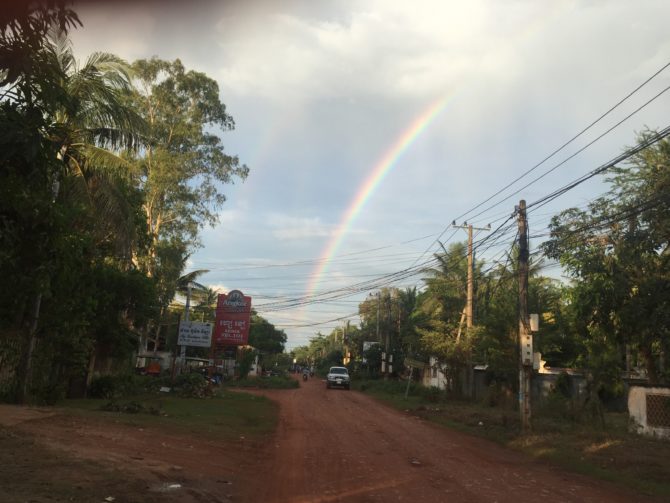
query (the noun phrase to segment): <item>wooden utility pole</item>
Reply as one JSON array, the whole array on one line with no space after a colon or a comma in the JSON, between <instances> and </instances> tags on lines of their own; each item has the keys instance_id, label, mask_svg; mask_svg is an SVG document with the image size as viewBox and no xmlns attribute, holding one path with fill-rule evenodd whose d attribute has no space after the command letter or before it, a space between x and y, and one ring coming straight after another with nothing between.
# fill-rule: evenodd
<instances>
[{"instance_id":1,"label":"wooden utility pole","mask_svg":"<svg viewBox=\"0 0 670 503\"><path fill-rule=\"evenodd\" d=\"M525 434L531 430L531 380L533 360L532 335L530 329L530 323L528 311L528 271L529 267L528 230L525 200L521 200L517 209L519 236L519 254L518 263L519 285L519 339L520 359L519 382L519 404L522 430Z\"/></svg>"}]
</instances>

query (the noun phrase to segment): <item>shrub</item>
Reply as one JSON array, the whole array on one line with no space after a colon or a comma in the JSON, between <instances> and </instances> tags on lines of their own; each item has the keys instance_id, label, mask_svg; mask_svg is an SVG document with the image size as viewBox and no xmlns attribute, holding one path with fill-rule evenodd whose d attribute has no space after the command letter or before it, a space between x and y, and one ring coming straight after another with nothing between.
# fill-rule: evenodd
<instances>
[{"instance_id":1,"label":"shrub","mask_svg":"<svg viewBox=\"0 0 670 503\"><path fill-rule=\"evenodd\" d=\"M119 393L117 380L115 376L107 375L109 376L101 376L93 379L89 389L89 396L93 398L113 398Z\"/></svg>"},{"instance_id":2,"label":"shrub","mask_svg":"<svg viewBox=\"0 0 670 503\"><path fill-rule=\"evenodd\" d=\"M423 398L430 402L434 403L440 401L443 395L442 390L435 386L429 387L421 387L420 392Z\"/></svg>"},{"instance_id":3,"label":"shrub","mask_svg":"<svg viewBox=\"0 0 670 503\"><path fill-rule=\"evenodd\" d=\"M158 379L150 376L140 376L129 374L122 374L120 375L112 375L100 376L94 379L89 387L88 396L92 398L104 398L108 399L134 395L150 391L157 391L161 384Z\"/></svg>"},{"instance_id":4,"label":"shrub","mask_svg":"<svg viewBox=\"0 0 670 503\"><path fill-rule=\"evenodd\" d=\"M187 373L177 376L174 387L179 396L190 398L206 398L214 395L213 389L208 380L202 375L198 373Z\"/></svg>"}]
</instances>

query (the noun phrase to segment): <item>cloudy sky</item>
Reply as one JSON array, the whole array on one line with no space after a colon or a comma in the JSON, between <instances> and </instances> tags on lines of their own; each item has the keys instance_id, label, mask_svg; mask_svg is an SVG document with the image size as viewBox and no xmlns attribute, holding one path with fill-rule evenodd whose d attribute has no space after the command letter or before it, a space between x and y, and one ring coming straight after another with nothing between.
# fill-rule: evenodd
<instances>
[{"instance_id":1,"label":"cloudy sky","mask_svg":"<svg viewBox=\"0 0 670 503\"><path fill-rule=\"evenodd\" d=\"M454 218L481 227L503 223L520 199L533 201L617 156L635 141L636 131L668 127L669 92L660 96L597 141L593 141L670 85L670 69L663 71L567 147L526 175L522 176L670 62L670 37L667 30L670 6L666 0L593 0L587 1L485 0L248 1L176 3L74 4L85 26L72 34L75 51L83 57L94 50L114 52L130 61L156 55L163 59L180 58L187 68L204 72L219 82L222 100L236 121L236 130L222 134L227 150L251 168L248 180L222 188L229 199L220 213L220 226L203 230L203 246L191 258L190 268L211 270L202 281L223 291L238 289L251 296L260 313L288 333L289 348L304 344L319 330L326 334L343 321L329 321L355 313L359 301L389 280L384 276L418 265L437 249L436 239L447 243L467 238L463 230L448 228ZM605 190L602 180L594 179L529 215L531 234L541 234L552 214L570 206L582 205ZM515 236L513 229L478 257L491 262L502 259ZM393 286L421 286L420 275L396 281ZM521 180L472 212L475 207L520 176ZM553 168L537 182L522 188ZM561 163L591 142L582 152Z\"/></svg>"}]
</instances>

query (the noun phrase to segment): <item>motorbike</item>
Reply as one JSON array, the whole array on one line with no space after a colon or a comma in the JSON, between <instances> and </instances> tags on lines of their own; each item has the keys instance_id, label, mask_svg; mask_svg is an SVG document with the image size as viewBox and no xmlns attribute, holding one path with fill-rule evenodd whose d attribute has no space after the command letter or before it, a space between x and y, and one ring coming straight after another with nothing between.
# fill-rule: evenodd
<instances>
[{"instance_id":1,"label":"motorbike","mask_svg":"<svg viewBox=\"0 0 670 503\"><path fill-rule=\"evenodd\" d=\"M307 381L308 380L308 376L309 376L308 372L303 372L302 377L303 377L303 381Z\"/></svg>"}]
</instances>

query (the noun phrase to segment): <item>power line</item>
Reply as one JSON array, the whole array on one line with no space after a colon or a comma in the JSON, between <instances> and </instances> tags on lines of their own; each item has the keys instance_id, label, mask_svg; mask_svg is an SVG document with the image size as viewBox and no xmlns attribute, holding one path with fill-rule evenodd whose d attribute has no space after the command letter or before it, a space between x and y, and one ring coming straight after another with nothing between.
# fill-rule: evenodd
<instances>
[{"instance_id":1,"label":"power line","mask_svg":"<svg viewBox=\"0 0 670 503\"><path fill-rule=\"evenodd\" d=\"M620 100L570 139L511 182L484 200L452 220L459 220L482 206L503 192L529 174L542 165L580 137L621 105L667 68L670 66L670 62L668 62ZM624 122L666 92L670 87L667 87L658 94L638 108L605 132L560 163L555 166L538 178L489 207L474 215L471 219L476 217L502 203L550 173L580 153ZM446 226L435 241L432 242L417 261L421 259L439 240L450 226Z\"/></svg>"},{"instance_id":2,"label":"power line","mask_svg":"<svg viewBox=\"0 0 670 503\"><path fill-rule=\"evenodd\" d=\"M520 175L511 182L486 199L457 217L456 221L482 206L495 197L500 194L545 163L580 137L603 119L626 101L657 76L670 66L670 62L668 62L614 105L567 141L529 169ZM668 90L670 88L666 88L653 98L630 114L621 121L591 142L557 166L555 166L552 170L564 163L601 138L637 112L646 106ZM518 191L508 196L508 198L518 193ZM472 218L480 215L480 213Z\"/></svg>"}]
</instances>

